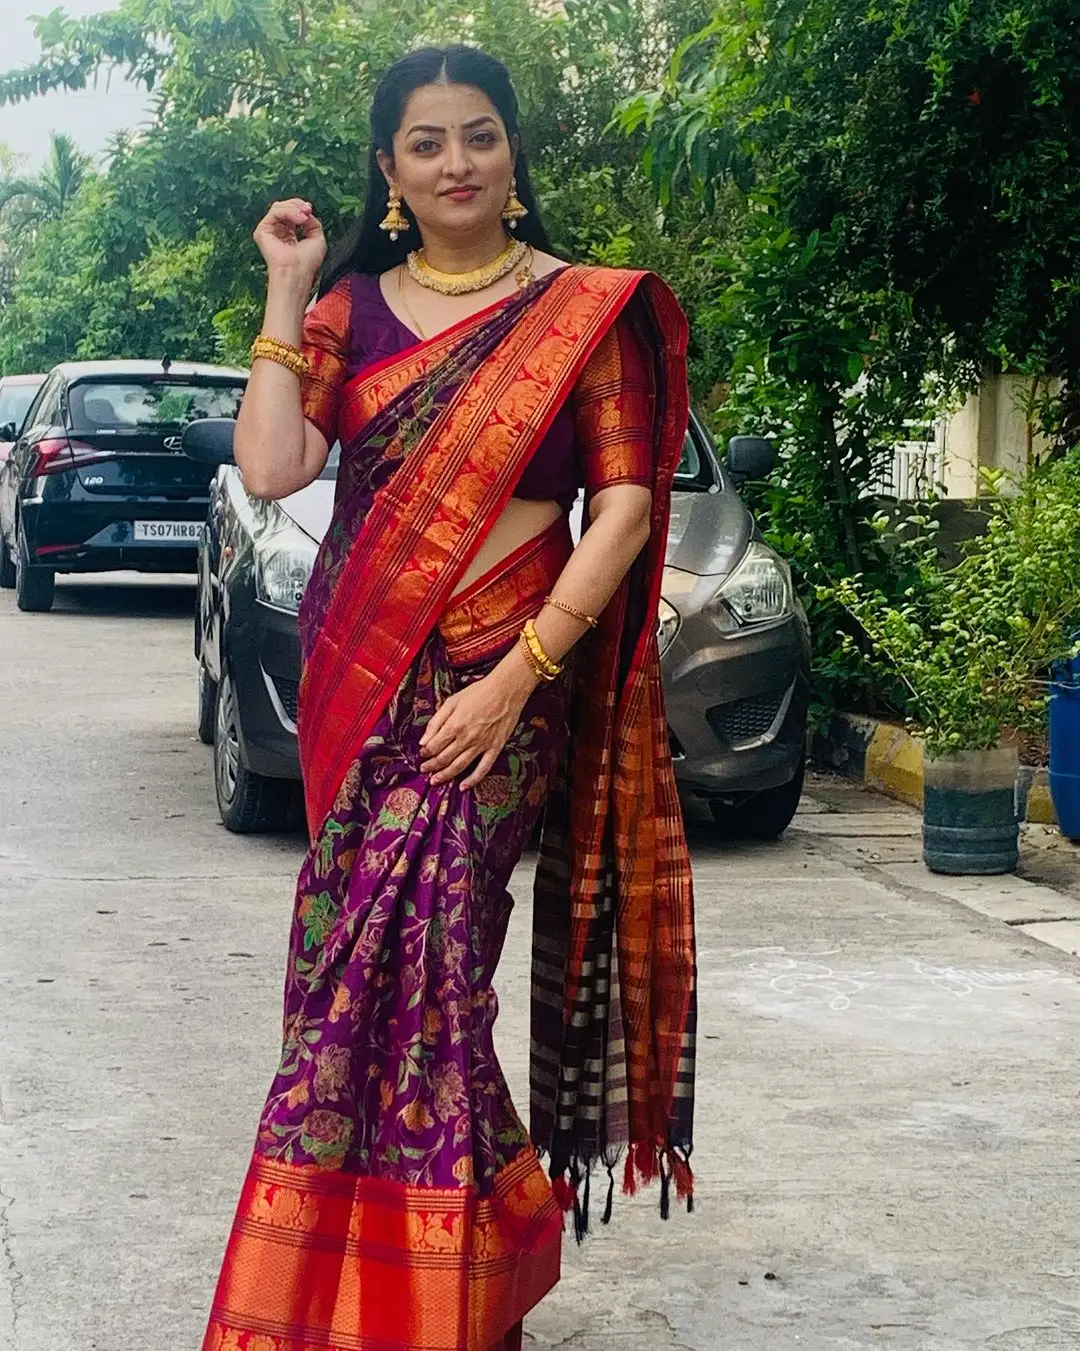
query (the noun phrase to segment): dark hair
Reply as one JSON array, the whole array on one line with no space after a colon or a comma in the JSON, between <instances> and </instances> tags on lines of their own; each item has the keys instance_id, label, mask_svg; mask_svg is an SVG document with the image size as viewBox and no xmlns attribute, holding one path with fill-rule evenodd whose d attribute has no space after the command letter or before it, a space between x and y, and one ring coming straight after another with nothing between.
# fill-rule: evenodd
<instances>
[{"instance_id":1,"label":"dark hair","mask_svg":"<svg viewBox=\"0 0 1080 1351\"><path fill-rule=\"evenodd\" d=\"M379 150L392 155L393 137L401 125L408 100L417 89L435 83L452 83L474 87L485 93L498 112L509 136L520 136L518 102L508 70L503 63L479 49L466 45L427 47L408 53L385 72L375 91L370 115L371 141L369 154L367 193L363 211L331 253L320 282L320 296L330 289L341 277L351 272L381 273L403 262L408 252L417 246L417 224L406 203L402 208L413 229L394 241L379 227L388 210L388 186L376 159ZM519 223L514 235L544 252L552 251L531 183L526 156L522 148L515 162L518 197L529 212Z\"/></svg>"}]
</instances>

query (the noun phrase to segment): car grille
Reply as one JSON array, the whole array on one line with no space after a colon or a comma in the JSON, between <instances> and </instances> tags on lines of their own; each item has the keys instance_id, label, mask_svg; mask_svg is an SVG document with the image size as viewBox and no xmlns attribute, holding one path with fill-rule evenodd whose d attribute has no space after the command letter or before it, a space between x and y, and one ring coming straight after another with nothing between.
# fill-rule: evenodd
<instances>
[{"instance_id":1,"label":"car grille","mask_svg":"<svg viewBox=\"0 0 1080 1351\"><path fill-rule=\"evenodd\" d=\"M706 718L715 735L724 742L736 744L756 739L768 732L780 711L784 698L784 691L771 695L751 697L714 706L706 711Z\"/></svg>"},{"instance_id":2,"label":"car grille","mask_svg":"<svg viewBox=\"0 0 1080 1351\"><path fill-rule=\"evenodd\" d=\"M298 691L298 682L276 676L272 677L274 687L281 704L288 717L295 723L297 719Z\"/></svg>"}]
</instances>

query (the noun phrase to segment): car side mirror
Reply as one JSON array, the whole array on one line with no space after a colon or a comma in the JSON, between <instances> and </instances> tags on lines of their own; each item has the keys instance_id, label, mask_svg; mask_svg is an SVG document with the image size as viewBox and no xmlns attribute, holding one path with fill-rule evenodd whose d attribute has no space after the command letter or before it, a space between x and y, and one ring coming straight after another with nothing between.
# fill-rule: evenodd
<instances>
[{"instance_id":1,"label":"car side mirror","mask_svg":"<svg viewBox=\"0 0 1080 1351\"><path fill-rule=\"evenodd\" d=\"M233 439L236 420L228 418L208 418L191 422L183 432L181 446L183 453L196 462L212 466L234 464L233 449Z\"/></svg>"},{"instance_id":2,"label":"car side mirror","mask_svg":"<svg viewBox=\"0 0 1080 1351\"><path fill-rule=\"evenodd\" d=\"M17 439L18 428L14 421L9 421L0 425L0 441L13 442Z\"/></svg>"},{"instance_id":3,"label":"car side mirror","mask_svg":"<svg viewBox=\"0 0 1080 1351\"><path fill-rule=\"evenodd\" d=\"M738 483L764 478L772 471L776 462L776 450L774 444L763 437L748 435L738 435L730 438L726 460L727 469Z\"/></svg>"}]
</instances>

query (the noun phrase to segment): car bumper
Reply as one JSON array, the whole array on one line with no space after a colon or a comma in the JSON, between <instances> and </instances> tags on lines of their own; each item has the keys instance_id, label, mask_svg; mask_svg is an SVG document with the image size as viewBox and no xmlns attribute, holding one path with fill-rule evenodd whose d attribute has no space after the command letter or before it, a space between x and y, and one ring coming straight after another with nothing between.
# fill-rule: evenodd
<instances>
[{"instance_id":1,"label":"car bumper","mask_svg":"<svg viewBox=\"0 0 1080 1351\"><path fill-rule=\"evenodd\" d=\"M295 614L284 612L255 601L243 615L233 611L226 629L228 649L226 655L235 688L238 712L240 751L244 764L250 771L267 777L301 779L296 732L296 712L300 662L300 653Z\"/></svg>"},{"instance_id":2,"label":"car bumper","mask_svg":"<svg viewBox=\"0 0 1080 1351\"><path fill-rule=\"evenodd\" d=\"M736 797L782 785L794 777L804 753L809 693L809 638L800 614L793 614L777 623L722 636L703 614L686 617L663 659L665 696L676 779L686 791L706 797Z\"/></svg>"},{"instance_id":3,"label":"car bumper","mask_svg":"<svg viewBox=\"0 0 1080 1351\"><path fill-rule=\"evenodd\" d=\"M30 563L64 573L88 573L119 570L157 573L197 571L197 540L175 542L133 539L132 519L102 521L102 509L98 504L74 501L62 504L25 498L19 506ZM132 518L202 523L205 518L206 502L190 501L164 508L134 502L129 509Z\"/></svg>"}]
</instances>

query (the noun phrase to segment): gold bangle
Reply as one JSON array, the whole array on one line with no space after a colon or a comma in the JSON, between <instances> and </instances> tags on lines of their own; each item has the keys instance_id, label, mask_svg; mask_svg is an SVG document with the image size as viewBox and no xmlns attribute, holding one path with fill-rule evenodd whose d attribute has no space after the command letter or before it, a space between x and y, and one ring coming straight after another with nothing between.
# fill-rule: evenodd
<instances>
[{"instance_id":1,"label":"gold bangle","mask_svg":"<svg viewBox=\"0 0 1080 1351\"><path fill-rule=\"evenodd\" d=\"M545 651L535 630L533 621L531 619L526 622L522 631L522 635L528 647L537 669L543 674L546 679L553 680L562 672L562 665L551 659Z\"/></svg>"},{"instance_id":2,"label":"gold bangle","mask_svg":"<svg viewBox=\"0 0 1080 1351\"><path fill-rule=\"evenodd\" d=\"M535 630L534 622L530 619L525 625L523 630L534 657L538 663L543 668L553 677L561 672L562 666L548 656Z\"/></svg>"},{"instance_id":3,"label":"gold bangle","mask_svg":"<svg viewBox=\"0 0 1080 1351\"><path fill-rule=\"evenodd\" d=\"M596 628L598 624L597 618L549 594L545 599L544 603L553 607L585 623L592 628Z\"/></svg>"},{"instance_id":4,"label":"gold bangle","mask_svg":"<svg viewBox=\"0 0 1080 1351\"><path fill-rule=\"evenodd\" d=\"M250 352L251 360L264 359L270 360L285 367L301 378L309 373L309 362L300 349L292 345L261 334L253 343Z\"/></svg>"},{"instance_id":5,"label":"gold bangle","mask_svg":"<svg viewBox=\"0 0 1080 1351\"><path fill-rule=\"evenodd\" d=\"M523 630L519 636L519 643L528 664L536 677L540 680L549 682L555 679L555 675L549 673L540 665L531 648Z\"/></svg>"}]
</instances>

